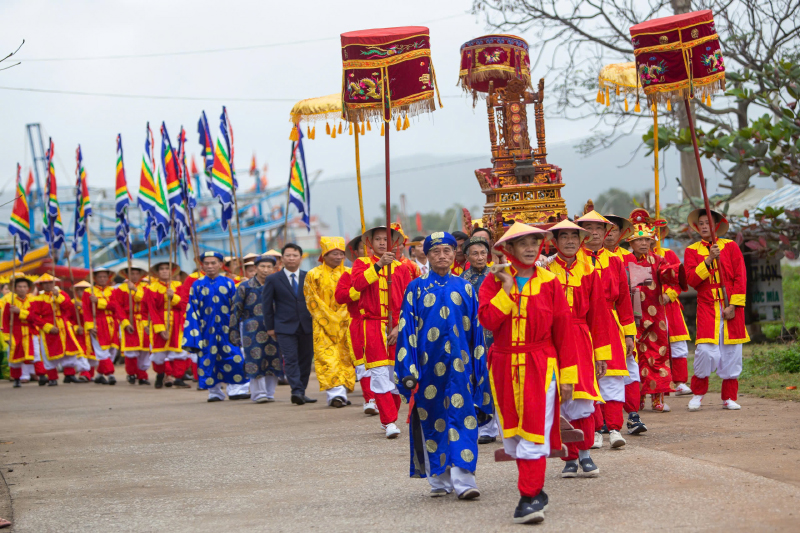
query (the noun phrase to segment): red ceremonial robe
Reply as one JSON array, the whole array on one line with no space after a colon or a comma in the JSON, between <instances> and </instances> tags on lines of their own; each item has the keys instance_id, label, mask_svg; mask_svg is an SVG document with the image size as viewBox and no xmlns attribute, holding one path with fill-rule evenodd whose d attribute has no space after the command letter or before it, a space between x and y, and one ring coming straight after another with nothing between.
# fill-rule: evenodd
<instances>
[{"instance_id":1,"label":"red ceremonial robe","mask_svg":"<svg viewBox=\"0 0 800 533\"><path fill-rule=\"evenodd\" d=\"M113 291L112 296L117 305L121 331L121 351L124 353L128 351L150 351L150 341L144 330L148 325L148 319L144 312L145 311L143 302L147 283L139 281L133 295L129 298L129 287L125 282ZM133 324L130 323L130 302L132 298L133 304ZM129 325L133 325L134 333L128 333L125 328Z\"/></svg>"},{"instance_id":2,"label":"red ceremonial robe","mask_svg":"<svg viewBox=\"0 0 800 533\"><path fill-rule=\"evenodd\" d=\"M724 305L720 281L724 282L730 304L736 306L734 319L724 321L724 344L742 344L750 341L745 325L744 308L746 297L746 272L742 252L734 241L726 239L717 239L720 250L720 258L709 270L704 261L708 255L711 244L703 241L692 244L685 251L684 258L688 284L697 290L697 319L696 344L707 343L719 344L719 334L721 315L720 306Z\"/></svg>"},{"instance_id":3,"label":"red ceremonial robe","mask_svg":"<svg viewBox=\"0 0 800 533\"><path fill-rule=\"evenodd\" d=\"M13 334L13 339L9 338L9 344L13 343L13 352L9 352L9 363L21 363L34 364L34 339L38 333L38 327L41 323L40 317L35 311L35 298L29 295L22 301L16 294L11 293L13 298L6 302L2 314L2 332L11 337L11 305L20 308L20 314L14 315Z\"/></svg>"},{"instance_id":4,"label":"red ceremonial robe","mask_svg":"<svg viewBox=\"0 0 800 533\"><path fill-rule=\"evenodd\" d=\"M691 339L683 314L683 307L678 298L682 290L676 278L675 282L663 284L664 294L668 295L671 301L665 305L668 325L669 340L671 343ZM661 248L661 255L669 265L673 265L679 268L681 264L680 260L675 252L667 248Z\"/></svg>"},{"instance_id":5,"label":"red ceremonial robe","mask_svg":"<svg viewBox=\"0 0 800 533\"><path fill-rule=\"evenodd\" d=\"M167 285L159 280L155 280L144 290L144 305L152 323L150 334L150 346L153 353L166 351L171 352L182 352L183 330L186 304L178 293L181 283L173 279L171 286L173 293L170 303L171 307L168 314L167 295L166 297ZM167 331L168 339L164 340L159 333ZM223 318L228 321L229 316Z\"/></svg>"},{"instance_id":6,"label":"red ceremonial robe","mask_svg":"<svg viewBox=\"0 0 800 533\"><path fill-rule=\"evenodd\" d=\"M354 356L354 366L365 364L364 345L364 323L359 310L360 293L352 287L352 277L350 271L345 271L340 278L335 289L335 299L338 304L347 306L348 312L351 318L349 330Z\"/></svg>"},{"instance_id":7,"label":"red ceremonial robe","mask_svg":"<svg viewBox=\"0 0 800 533\"><path fill-rule=\"evenodd\" d=\"M612 356L610 341L610 333L615 325L606 306L604 289L599 274L592 266L577 259L569 266L557 255L547 268L554 274L565 289L566 298L572 312L573 332L576 352L578 381L574 388L573 398L603 401L599 391L595 370L595 361L609 361Z\"/></svg>"},{"instance_id":8,"label":"red ceremonial robe","mask_svg":"<svg viewBox=\"0 0 800 533\"><path fill-rule=\"evenodd\" d=\"M104 351L110 348L119 348L120 341L117 317L119 313L116 304L112 298L113 290L110 286L103 288L95 286L85 290L82 299L82 306L85 332L96 328L97 342ZM92 315L93 306L90 297L93 293L98 299L95 307L96 325Z\"/></svg>"},{"instance_id":9,"label":"red ceremonial robe","mask_svg":"<svg viewBox=\"0 0 800 533\"><path fill-rule=\"evenodd\" d=\"M636 328L627 277L622 258L604 248L594 252L583 247L576 254L577 259L590 264L600 276L603 284L607 308L609 309L614 320L618 334L610 339L612 358L608 363L607 376L629 376L626 359L625 336L636 336Z\"/></svg>"},{"instance_id":10,"label":"red ceremonial robe","mask_svg":"<svg viewBox=\"0 0 800 533\"><path fill-rule=\"evenodd\" d=\"M359 310L364 322L365 365L367 369L380 366L393 366L395 357L395 345L387 346L386 330L389 304L392 310L392 328L397 327L403 295L410 280L408 270L398 261L394 261L377 272L374 267L380 258L374 256L369 258L360 258L356 260L351 270L353 288L360 293ZM392 272L391 299L390 297L386 278L390 267Z\"/></svg>"},{"instance_id":11,"label":"red ceremonial robe","mask_svg":"<svg viewBox=\"0 0 800 533\"><path fill-rule=\"evenodd\" d=\"M40 335L44 349L43 357L50 361L67 356L82 356L83 354L74 331L72 322L75 312L74 305L65 292L60 291L55 298L50 292L41 292L31 307L41 318Z\"/></svg>"},{"instance_id":12,"label":"red ceremonial robe","mask_svg":"<svg viewBox=\"0 0 800 533\"><path fill-rule=\"evenodd\" d=\"M559 384L574 384L578 382L577 358L573 337L572 315L561 284L555 274L537 266L531 277L520 292L515 280L510 296L503 290L502 284L495 275L488 275L479 290L479 320L483 327L493 332L494 341L490 349L487 361L495 405L504 439L516 436L535 443L544 444L546 394L554 373ZM551 449L561 450L560 425L556 422L552 426L550 437ZM509 265L504 271L516 277L516 270ZM557 401L553 420L558 421L560 412Z\"/></svg>"}]
</instances>

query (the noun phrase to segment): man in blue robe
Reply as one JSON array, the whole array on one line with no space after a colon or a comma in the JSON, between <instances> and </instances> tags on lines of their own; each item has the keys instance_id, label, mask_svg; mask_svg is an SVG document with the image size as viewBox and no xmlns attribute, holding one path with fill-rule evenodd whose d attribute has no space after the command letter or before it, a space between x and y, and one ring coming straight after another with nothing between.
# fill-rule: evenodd
<instances>
[{"instance_id":1,"label":"man in blue robe","mask_svg":"<svg viewBox=\"0 0 800 533\"><path fill-rule=\"evenodd\" d=\"M256 270L251 278L240 283L237 288L231 309L229 325L230 344L241 348L244 359L244 369L250 381L250 397L253 402L260 403L274 402L274 395L278 379L283 376L280 354L277 341L267 334L262 306L262 294L266 278L272 274L276 261L274 257L269 255L256 256L254 263Z\"/></svg>"},{"instance_id":2,"label":"man in blue robe","mask_svg":"<svg viewBox=\"0 0 800 533\"><path fill-rule=\"evenodd\" d=\"M456 241L450 233L436 232L426 238L423 246L431 271L411 282L406 291L400 317L395 372L399 379L398 389L411 405L409 431L411 443L411 477L428 477L432 497L443 496L455 490L459 499L471 500L481 495L474 481L478 451L478 425L492 414L492 405L482 329L479 323L477 294L470 283L450 273L455 256Z\"/></svg>"},{"instance_id":3,"label":"man in blue robe","mask_svg":"<svg viewBox=\"0 0 800 533\"><path fill-rule=\"evenodd\" d=\"M190 289L184 326L183 347L186 351L198 354L198 388L209 391L208 402L224 401L225 396L222 390L222 382L231 385L240 385L247 382L243 365L243 358L239 348L229 343L229 317L236 289L234 281L220 274L223 263L223 256L216 252L205 252L201 256L205 276L194 282ZM241 399L250 398L249 394L228 395L230 399Z\"/></svg>"}]
</instances>

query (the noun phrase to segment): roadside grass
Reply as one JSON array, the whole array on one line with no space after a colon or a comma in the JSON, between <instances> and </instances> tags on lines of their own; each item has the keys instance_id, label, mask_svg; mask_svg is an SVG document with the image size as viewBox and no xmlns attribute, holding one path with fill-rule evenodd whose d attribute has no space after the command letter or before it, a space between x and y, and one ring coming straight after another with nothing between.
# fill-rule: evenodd
<instances>
[{"instance_id":1,"label":"roadside grass","mask_svg":"<svg viewBox=\"0 0 800 533\"><path fill-rule=\"evenodd\" d=\"M764 398L780 400L800 401L800 342L786 345L771 343L769 344L746 344L743 349L743 371L739 381L739 393ZM722 380L713 373L709 381L709 392L720 393ZM693 370L693 356L689 356L689 372L691 377ZM788 390L788 386L794 386L798 389Z\"/></svg>"}]
</instances>

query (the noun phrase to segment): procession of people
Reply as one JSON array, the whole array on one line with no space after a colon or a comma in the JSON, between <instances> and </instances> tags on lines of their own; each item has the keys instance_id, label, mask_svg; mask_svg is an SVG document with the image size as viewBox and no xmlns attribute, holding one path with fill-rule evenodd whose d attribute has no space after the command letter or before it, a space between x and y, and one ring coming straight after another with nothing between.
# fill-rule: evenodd
<instances>
[{"instance_id":1,"label":"procession of people","mask_svg":"<svg viewBox=\"0 0 800 533\"><path fill-rule=\"evenodd\" d=\"M494 243L492 232L476 224L468 233L435 232L408 242L400 227L375 226L349 243L339 236L321 237L317 268L301 270L304 251L288 242L277 257L274 252L247 258L254 268L239 273L237 260L212 251L200 254L198 271L188 275L170 261L125 266L117 272L103 267L93 269L93 285L82 282L65 291L50 273L36 279L17 273L2 300L2 330L8 347L12 387L34 380L44 387L75 383L116 384L120 366L129 385L172 389L198 388L207 392L207 402L248 399L258 404L275 402L278 381L289 382L292 403L301 406L318 401L307 394L313 369L328 406L339 409L352 405L359 382L365 416L378 415L382 435L389 439L410 434L410 476L428 478L432 498L454 493L463 501L480 497L477 473L479 446L501 439L503 452L517 463L519 498L513 521L530 524L543 520L548 498L543 489L547 457L562 457L561 478L599 477L601 469L590 454L609 433L611 448L624 448L623 409L628 413L627 434L633 436L648 431L640 417L650 396L650 413L669 413L668 396L690 394L689 412L714 405L706 400L709 375L715 371L723 379L721 408L736 411L743 344L749 340L742 316L747 284L740 250L723 237L711 244L711 231L722 237L729 227L722 213L695 210L686 221L702 240L686 249L685 265L662 244L666 223L637 208L626 218L598 213L589 204L582 215L548 224L511 223ZM684 280L698 291L694 376L687 376L688 332L677 293L688 289ZM565 421L582 436L561 442Z\"/></svg>"}]
</instances>

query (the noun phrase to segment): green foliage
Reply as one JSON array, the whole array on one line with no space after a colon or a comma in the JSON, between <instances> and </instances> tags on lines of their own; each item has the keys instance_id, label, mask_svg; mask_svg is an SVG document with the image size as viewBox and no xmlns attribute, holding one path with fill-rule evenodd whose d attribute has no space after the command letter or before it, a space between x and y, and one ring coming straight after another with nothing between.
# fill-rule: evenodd
<instances>
[{"instance_id":1,"label":"green foliage","mask_svg":"<svg viewBox=\"0 0 800 533\"><path fill-rule=\"evenodd\" d=\"M766 376L785 373L793 374L800 373L800 345L795 343L787 346L774 345L765 349L756 349L751 356L743 359L743 370L741 376L742 380L758 376Z\"/></svg>"},{"instance_id":2,"label":"green foliage","mask_svg":"<svg viewBox=\"0 0 800 533\"><path fill-rule=\"evenodd\" d=\"M782 266L782 279L784 310L784 318L787 329L800 329L800 267Z\"/></svg>"},{"instance_id":3,"label":"green foliage","mask_svg":"<svg viewBox=\"0 0 800 533\"><path fill-rule=\"evenodd\" d=\"M624 190L612 187L599 195L593 200L595 207L599 212L609 214L615 214L620 216L627 217L634 208L640 207L647 202L649 196L647 192L636 193L632 194Z\"/></svg>"}]
</instances>

